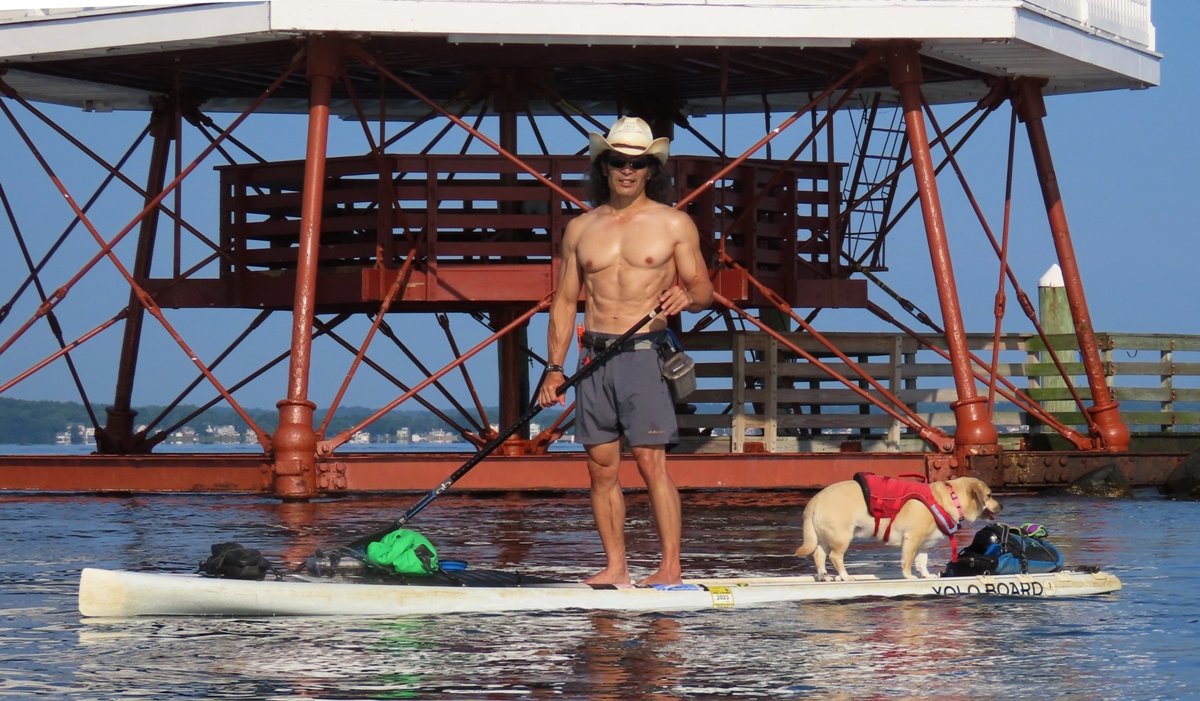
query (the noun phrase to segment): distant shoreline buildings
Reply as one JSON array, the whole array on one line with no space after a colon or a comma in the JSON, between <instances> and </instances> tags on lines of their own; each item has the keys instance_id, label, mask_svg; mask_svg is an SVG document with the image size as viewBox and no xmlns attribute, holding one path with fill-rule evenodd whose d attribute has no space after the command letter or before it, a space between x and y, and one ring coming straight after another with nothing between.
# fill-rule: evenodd
<instances>
[{"instance_id":1,"label":"distant shoreline buildings","mask_svg":"<svg viewBox=\"0 0 1200 701\"><path fill-rule=\"evenodd\" d=\"M242 433L234 425L206 426L200 430L186 425L173 432L162 442L173 445L257 443L257 436L249 429ZM348 444L406 444L411 443L446 444L466 442L461 436L441 428L434 428L425 433L414 433L407 427L403 427L392 433L372 433L365 431L354 432ZM60 445L95 445L95 429L80 423L66 424L65 430L55 434L55 444ZM536 423L530 423L530 435L537 435L542 427ZM574 435L563 435L560 442L574 443ZM137 432L144 431L148 427L144 424L136 427ZM493 431L499 428L493 424Z\"/></svg>"},{"instance_id":2,"label":"distant shoreline buildings","mask_svg":"<svg viewBox=\"0 0 1200 701\"><path fill-rule=\"evenodd\" d=\"M87 427L82 424L67 424L64 431L55 434L55 444L60 445L70 445L74 444L89 445L95 445L95 429L92 427Z\"/></svg>"}]
</instances>

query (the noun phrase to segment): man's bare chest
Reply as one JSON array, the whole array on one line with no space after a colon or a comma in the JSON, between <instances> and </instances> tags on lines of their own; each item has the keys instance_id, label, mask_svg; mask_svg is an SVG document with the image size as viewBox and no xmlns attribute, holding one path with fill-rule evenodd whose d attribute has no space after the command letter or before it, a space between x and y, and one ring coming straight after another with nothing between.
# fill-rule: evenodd
<instances>
[{"instance_id":1,"label":"man's bare chest","mask_svg":"<svg viewBox=\"0 0 1200 701\"><path fill-rule=\"evenodd\" d=\"M584 274L631 268L652 270L661 268L670 264L674 253L674 241L667 235L661 232L643 231L614 231L601 229L587 232L581 238L577 247L578 263Z\"/></svg>"}]
</instances>

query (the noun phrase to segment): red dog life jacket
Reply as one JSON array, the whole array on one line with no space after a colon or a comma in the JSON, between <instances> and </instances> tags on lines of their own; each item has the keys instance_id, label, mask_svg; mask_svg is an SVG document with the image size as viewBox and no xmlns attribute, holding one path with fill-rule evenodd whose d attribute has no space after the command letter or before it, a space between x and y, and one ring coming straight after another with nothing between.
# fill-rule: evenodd
<instances>
[{"instance_id":1,"label":"red dog life jacket","mask_svg":"<svg viewBox=\"0 0 1200 701\"><path fill-rule=\"evenodd\" d=\"M930 486L923 482L910 482L866 472L859 472L854 475L854 480L859 483L869 512L875 519L874 535L878 536L878 532L881 519L892 519L907 502L914 499L921 501L930 511L939 530L949 537L951 548L951 562L957 561L956 533L963 519L960 506L960 518L956 520L934 498ZM890 535L891 521L883 534L883 540L887 541ZM947 485L958 504L957 496L952 488Z\"/></svg>"}]
</instances>

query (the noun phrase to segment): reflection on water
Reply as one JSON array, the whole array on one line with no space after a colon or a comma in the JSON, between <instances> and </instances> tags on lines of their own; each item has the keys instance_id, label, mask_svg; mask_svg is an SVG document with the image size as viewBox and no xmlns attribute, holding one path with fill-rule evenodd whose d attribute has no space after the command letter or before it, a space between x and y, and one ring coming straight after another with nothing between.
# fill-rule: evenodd
<instances>
[{"instance_id":1,"label":"reflection on water","mask_svg":"<svg viewBox=\"0 0 1200 701\"><path fill-rule=\"evenodd\" d=\"M338 451L339 455L394 453L455 453L468 457L474 453L473 445L464 441L452 443L375 443L350 445ZM209 444L182 444L160 443L155 448L155 454L191 455L230 454L262 454L263 450L257 443ZM96 454L95 444L72 444L68 445L46 444L0 444L0 455L32 456L79 455ZM558 441L550 444L549 452L583 453L583 445Z\"/></svg>"},{"instance_id":2,"label":"reflection on water","mask_svg":"<svg viewBox=\"0 0 1200 701\"><path fill-rule=\"evenodd\" d=\"M1013 520L1043 522L1070 562L1101 564L1121 577L1126 588L1115 595L1074 600L932 599L772 605L760 608L670 613L579 612L428 616L394 619L155 619L82 621L74 609L78 570L86 566L175 571L193 570L212 542L236 540L292 564L324 545L344 543L406 510L413 497L364 497L300 504L245 497L167 496L125 498L0 496L0 698L251 698L255 699L512 698L660 699L717 697L784 698L1167 699L1200 698L1200 611L1194 589L1200 504L1166 502L1149 493L1131 501L1008 497L1005 515ZM586 495L481 497L449 493L425 510L414 525L432 539L445 557L468 560L474 567L499 567L572 578L584 577L603 562ZM799 541L803 498L793 494L685 493L684 566L691 576L811 573L811 563L790 556ZM644 495L631 495L629 547L635 576L653 570L657 545ZM858 542L846 557L854 572L897 572L899 551ZM945 562L945 548L930 559Z\"/></svg>"}]
</instances>

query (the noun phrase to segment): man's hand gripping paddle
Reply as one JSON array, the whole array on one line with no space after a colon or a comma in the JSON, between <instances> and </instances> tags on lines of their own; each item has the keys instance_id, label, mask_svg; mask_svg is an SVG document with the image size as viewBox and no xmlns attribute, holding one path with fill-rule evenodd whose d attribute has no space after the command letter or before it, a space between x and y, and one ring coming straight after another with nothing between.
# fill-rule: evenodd
<instances>
[{"instance_id":1,"label":"man's hand gripping paddle","mask_svg":"<svg viewBox=\"0 0 1200 701\"><path fill-rule=\"evenodd\" d=\"M403 527L431 502L487 457L543 409L538 402L534 402L521 417L478 450L472 457L401 516L379 530L358 538L345 547L326 553L319 551L305 562L300 569L308 569L313 575L320 575L325 567L335 568L342 555L355 559L363 559L368 545ZM557 388L557 395L561 396L569 389L583 380L619 351L623 344L662 312L662 307L658 306L605 348L594 358Z\"/></svg>"}]
</instances>

